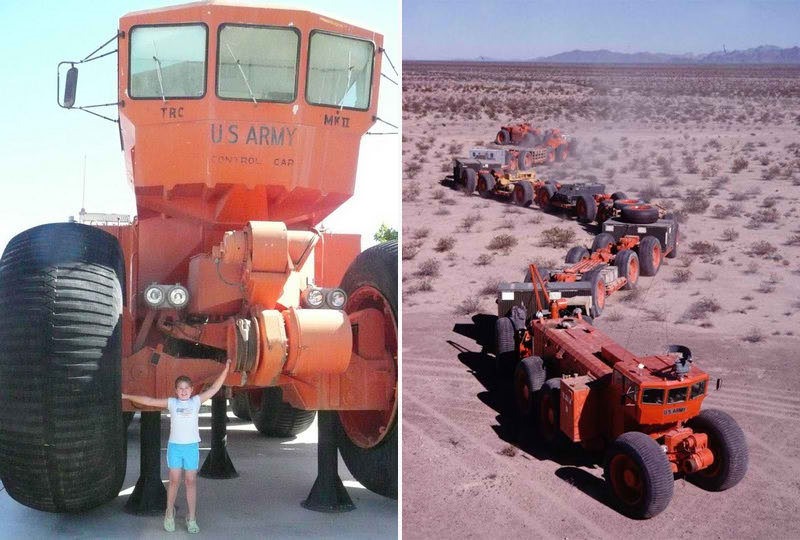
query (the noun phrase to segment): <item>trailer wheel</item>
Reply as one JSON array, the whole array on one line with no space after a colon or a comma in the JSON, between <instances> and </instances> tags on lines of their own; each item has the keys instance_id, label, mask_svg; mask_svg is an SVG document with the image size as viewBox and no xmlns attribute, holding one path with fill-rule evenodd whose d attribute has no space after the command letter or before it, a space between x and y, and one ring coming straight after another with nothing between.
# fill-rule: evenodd
<instances>
[{"instance_id":1,"label":"trailer wheel","mask_svg":"<svg viewBox=\"0 0 800 540\"><path fill-rule=\"evenodd\" d=\"M461 164L455 164L453 167L453 179L454 183L459 184L463 183L462 182L462 169L460 165Z\"/></svg>"},{"instance_id":2,"label":"trailer wheel","mask_svg":"<svg viewBox=\"0 0 800 540\"><path fill-rule=\"evenodd\" d=\"M476 171L472 169L468 168L463 168L462 173L461 182L463 190L466 195L472 195L476 188L477 184Z\"/></svg>"},{"instance_id":3,"label":"trailer wheel","mask_svg":"<svg viewBox=\"0 0 800 540\"><path fill-rule=\"evenodd\" d=\"M646 519L656 516L668 506L672 498L674 486L673 473L668 459L658 443L652 437L640 432L627 432L618 437L607 449L604 467L604 474L612 498L624 514L637 519Z\"/></svg>"},{"instance_id":4,"label":"trailer wheel","mask_svg":"<svg viewBox=\"0 0 800 540\"><path fill-rule=\"evenodd\" d=\"M624 199L623 200L628 198L626 194L623 192L616 192L612 193L611 198L614 202L620 199Z\"/></svg>"},{"instance_id":5,"label":"trailer wheel","mask_svg":"<svg viewBox=\"0 0 800 540\"><path fill-rule=\"evenodd\" d=\"M545 183L542 187L537 190L537 202L540 207L544 210L548 210L550 207L550 201L557 191L556 187L552 184Z\"/></svg>"},{"instance_id":6,"label":"trailer wheel","mask_svg":"<svg viewBox=\"0 0 800 540\"><path fill-rule=\"evenodd\" d=\"M495 180L494 176L487 172L481 172L477 180L477 189L481 197L485 198L489 198L492 196L495 184Z\"/></svg>"},{"instance_id":7,"label":"trailer wheel","mask_svg":"<svg viewBox=\"0 0 800 540\"><path fill-rule=\"evenodd\" d=\"M556 446L562 440L560 428L560 378L551 378L544 383L537 395L537 419L540 433L545 442L549 445Z\"/></svg>"},{"instance_id":8,"label":"trailer wheel","mask_svg":"<svg viewBox=\"0 0 800 540\"><path fill-rule=\"evenodd\" d=\"M566 146L558 146L555 150L555 160L559 162L562 162L566 160L568 156L568 150Z\"/></svg>"},{"instance_id":9,"label":"trailer wheel","mask_svg":"<svg viewBox=\"0 0 800 540\"><path fill-rule=\"evenodd\" d=\"M612 234L604 232L602 232L595 237L590 251L593 253L601 249L607 248L610 245L616 244L616 240Z\"/></svg>"},{"instance_id":10,"label":"trailer wheel","mask_svg":"<svg viewBox=\"0 0 800 540\"><path fill-rule=\"evenodd\" d=\"M701 411L699 415L691 419L687 424L694 430L708 435L708 445L714 456L714 461L712 465L687 477L693 482L705 489L712 491L721 491L731 488L740 482L747 471L749 458L745 435L734 419L725 412L715 409L706 409Z\"/></svg>"},{"instance_id":11,"label":"trailer wheel","mask_svg":"<svg viewBox=\"0 0 800 540\"><path fill-rule=\"evenodd\" d=\"M0 477L10 497L24 505L49 512L81 512L98 506L118 496L126 471L126 439L121 398L121 344L123 295L125 279L124 259L117 239L103 230L76 223L61 223L37 226L16 236L8 244L0 261L0 400Z\"/></svg>"},{"instance_id":12,"label":"trailer wheel","mask_svg":"<svg viewBox=\"0 0 800 540\"><path fill-rule=\"evenodd\" d=\"M517 161L518 171L527 170L531 168L533 164L533 157L530 151L520 150L518 156Z\"/></svg>"},{"instance_id":13,"label":"trailer wheel","mask_svg":"<svg viewBox=\"0 0 800 540\"><path fill-rule=\"evenodd\" d=\"M633 224L650 224L658 221L659 216L659 212L657 208L646 204L640 204L638 205L634 205L624 206L621 210L621 216L623 221Z\"/></svg>"},{"instance_id":14,"label":"trailer wheel","mask_svg":"<svg viewBox=\"0 0 800 540\"><path fill-rule=\"evenodd\" d=\"M547 164L551 164L555 162L556 158L556 154L554 149L552 147L548 147L546 151L546 160Z\"/></svg>"},{"instance_id":15,"label":"trailer wheel","mask_svg":"<svg viewBox=\"0 0 800 540\"><path fill-rule=\"evenodd\" d=\"M593 196L585 194L581 194L576 201L576 212L578 221L584 223L590 223L596 219L598 207L597 203Z\"/></svg>"},{"instance_id":16,"label":"trailer wheel","mask_svg":"<svg viewBox=\"0 0 800 540\"><path fill-rule=\"evenodd\" d=\"M516 346L513 323L509 317L499 317L496 322L495 327L495 343L496 371L501 374L513 373L516 362Z\"/></svg>"},{"instance_id":17,"label":"trailer wheel","mask_svg":"<svg viewBox=\"0 0 800 540\"><path fill-rule=\"evenodd\" d=\"M397 385L395 385L391 406L385 410L373 411L339 411L338 417L340 425L339 450L349 470L360 483L373 492L392 498L397 498L398 480L398 470ZM349 296L344 310L349 314L365 309L377 309L383 313L384 319L385 353L393 359L388 368L397 382L397 299L398 292L397 265L397 241L392 241L375 246L362 252L349 267L340 286Z\"/></svg>"},{"instance_id":18,"label":"trailer wheel","mask_svg":"<svg viewBox=\"0 0 800 540\"><path fill-rule=\"evenodd\" d=\"M583 246L574 246L568 250L565 260L565 264L574 264L580 261L585 257L589 257L589 251Z\"/></svg>"},{"instance_id":19,"label":"trailer wheel","mask_svg":"<svg viewBox=\"0 0 800 540\"><path fill-rule=\"evenodd\" d=\"M249 401L248 396L249 392L245 391L238 391L233 393L232 399L230 401L232 412L237 418L248 421L252 420L249 409Z\"/></svg>"},{"instance_id":20,"label":"trailer wheel","mask_svg":"<svg viewBox=\"0 0 800 540\"><path fill-rule=\"evenodd\" d=\"M583 280L591 283L592 306L590 315L594 318L598 317L603 313L606 297L605 282L600 269L584 275Z\"/></svg>"},{"instance_id":21,"label":"trailer wheel","mask_svg":"<svg viewBox=\"0 0 800 540\"><path fill-rule=\"evenodd\" d=\"M535 397L537 393L542 387L546 378L546 372L541 357L531 356L523 359L517 364L514 375L514 394L517 410L521 418L526 419L531 418L535 409Z\"/></svg>"},{"instance_id":22,"label":"trailer wheel","mask_svg":"<svg viewBox=\"0 0 800 540\"><path fill-rule=\"evenodd\" d=\"M512 195L512 202L516 205L525 207L530 206L533 199L533 189L531 183L523 180L519 182L515 183Z\"/></svg>"},{"instance_id":23,"label":"trailer wheel","mask_svg":"<svg viewBox=\"0 0 800 540\"><path fill-rule=\"evenodd\" d=\"M498 130L496 137L496 143L501 145L509 143L511 138L509 131L505 129Z\"/></svg>"},{"instance_id":24,"label":"trailer wheel","mask_svg":"<svg viewBox=\"0 0 800 540\"><path fill-rule=\"evenodd\" d=\"M618 269L618 273L620 277L625 277L627 281L625 285L621 288L624 290L630 290L635 288L638 281L639 273L639 260L637 254L633 251L629 249L623 249L618 252L614 261L615 265Z\"/></svg>"},{"instance_id":25,"label":"trailer wheel","mask_svg":"<svg viewBox=\"0 0 800 540\"><path fill-rule=\"evenodd\" d=\"M673 237L672 248L669 253L664 256L667 258L673 258L677 257L678 253L679 231L679 225L676 220L674 223L674 233Z\"/></svg>"},{"instance_id":26,"label":"trailer wheel","mask_svg":"<svg viewBox=\"0 0 800 540\"><path fill-rule=\"evenodd\" d=\"M640 205L647 204L642 200L638 199L618 198L613 201L613 206L616 210L620 210L627 206L636 205Z\"/></svg>"},{"instance_id":27,"label":"trailer wheel","mask_svg":"<svg viewBox=\"0 0 800 540\"><path fill-rule=\"evenodd\" d=\"M283 400L283 393L281 387L268 387L260 390L255 390L243 393L246 397L249 416L257 430L262 434L268 437L293 437L306 430L314 420L317 411L298 409Z\"/></svg>"},{"instance_id":28,"label":"trailer wheel","mask_svg":"<svg viewBox=\"0 0 800 540\"><path fill-rule=\"evenodd\" d=\"M654 276L659 270L662 258L662 248L659 240L653 236L647 235L641 239L638 248L638 255L641 271L641 275L646 276Z\"/></svg>"}]
</instances>

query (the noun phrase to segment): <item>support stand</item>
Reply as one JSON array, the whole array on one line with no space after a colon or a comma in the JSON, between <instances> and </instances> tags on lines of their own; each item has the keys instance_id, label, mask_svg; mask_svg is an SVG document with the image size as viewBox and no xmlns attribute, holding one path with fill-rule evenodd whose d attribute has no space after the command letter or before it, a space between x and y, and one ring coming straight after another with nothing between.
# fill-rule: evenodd
<instances>
[{"instance_id":1,"label":"support stand","mask_svg":"<svg viewBox=\"0 0 800 540\"><path fill-rule=\"evenodd\" d=\"M336 440L336 423L335 419L336 411L318 411L318 475L307 499L301 503L304 508L315 511L331 513L339 513L354 510L355 507L338 474L338 450Z\"/></svg>"},{"instance_id":2,"label":"support stand","mask_svg":"<svg viewBox=\"0 0 800 540\"><path fill-rule=\"evenodd\" d=\"M227 437L227 411L225 391L221 389L212 397L212 438L211 449L198 474L202 477L214 479L225 479L234 478L239 476L231 461L226 447Z\"/></svg>"},{"instance_id":3,"label":"support stand","mask_svg":"<svg viewBox=\"0 0 800 540\"><path fill-rule=\"evenodd\" d=\"M166 508L167 494L160 476L161 411L141 411L140 441L140 476L131 495L128 499L124 508L127 513L139 515L150 515L163 514Z\"/></svg>"}]
</instances>

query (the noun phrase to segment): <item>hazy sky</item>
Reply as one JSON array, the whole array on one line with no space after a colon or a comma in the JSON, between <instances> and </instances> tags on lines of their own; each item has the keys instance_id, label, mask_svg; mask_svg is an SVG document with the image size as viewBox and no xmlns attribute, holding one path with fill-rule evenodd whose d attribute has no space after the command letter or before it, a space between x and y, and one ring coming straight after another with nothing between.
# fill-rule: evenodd
<instances>
[{"instance_id":1,"label":"hazy sky","mask_svg":"<svg viewBox=\"0 0 800 540\"><path fill-rule=\"evenodd\" d=\"M476 0L403 0L403 46L405 59L469 59L481 56L512 60L545 56L576 49L590 50L609 49L618 52L706 53L722 49L723 43L728 50L748 48L766 44L787 47L800 45L800 2L793 0L724 0L704 1L682 0L659 1L639 0L570 0L552 1L548 0L491 2Z\"/></svg>"},{"instance_id":2,"label":"hazy sky","mask_svg":"<svg viewBox=\"0 0 800 540\"><path fill-rule=\"evenodd\" d=\"M13 235L38 224L65 220L81 209L83 155L87 156L87 186L85 206L88 212L135 213L134 197L125 180L124 163L116 125L81 112L61 109L56 105L56 66L59 61L81 59L115 34L120 17L128 12L184 3L180 1L146 0L108 2L80 0L65 2L0 0L0 19L5 23L0 38L0 116L2 123L0 130L0 251ZM381 222L400 229L400 136L366 136L362 140L355 196L323 223L335 232L361 233L369 246ZM294 0L293 6L326 13L384 34L384 45L396 67L400 67L401 51L399 3L362 0L334 3L329 0ZM80 67L76 104L116 102L116 54ZM401 120L401 89L382 78L378 116L396 125ZM397 79L386 61L382 72ZM397 131L377 123L373 131ZM116 118L116 108L109 108L106 113Z\"/></svg>"}]
</instances>

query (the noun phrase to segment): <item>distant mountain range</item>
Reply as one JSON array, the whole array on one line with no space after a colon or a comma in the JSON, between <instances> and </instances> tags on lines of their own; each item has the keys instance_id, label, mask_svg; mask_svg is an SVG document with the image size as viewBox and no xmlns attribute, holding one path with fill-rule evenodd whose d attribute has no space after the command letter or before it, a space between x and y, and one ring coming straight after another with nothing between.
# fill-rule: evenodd
<instances>
[{"instance_id":1,"label":"distant mountain range","mask_svg":"<svg viewBox=\"0 0 800 540\"><path fill-rule=\"evenodd\" d=\"M591 51L577 50L561 53L550 56L523 60L523 62L542 63L578 63L599 64L603 63L630 64L782 64L800 64L800 47L784 48L768 45L763 45L758 47L743 50L725 51L717 51L706 54L695 54L689 53L680 55L674 54L641 52L631 53L621 53L604 49ZM482 56L475 59L479 61L503 61Z\"/></svg>"}]
</instances>

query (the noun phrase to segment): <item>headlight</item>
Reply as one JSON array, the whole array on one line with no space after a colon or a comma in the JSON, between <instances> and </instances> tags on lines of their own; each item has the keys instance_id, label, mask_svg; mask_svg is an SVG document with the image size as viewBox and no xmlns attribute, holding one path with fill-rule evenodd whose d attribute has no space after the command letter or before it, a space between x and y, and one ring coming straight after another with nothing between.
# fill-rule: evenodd
<instances>
[{"instance_id":1,"label":"headlight","mask_svg":"<svg viewBox=\"0 0 800 540\"><path fill-rule=\"evenodd\" d=\"M306 296L306 300L310 307L317 308L322 307L324 300L324 296L322 291L318 289L312 289L308 291Z\"/></svg>"},{"instance_id":2,"label":"headlight","mask_svg":"<svg viewBox=\"0 0 800 540\"><path fill-rule=\"evenodd\" d=\"M163 291L157 284L153 284L146 289L144 293L144 298L147 304L152 307L158 307L164 302L165 296Z\"/></svg>"},{"instance_id":3,"label":"headlight","mask_svg":"<svg viewBox=\"0 0 800 540\"><path fill-rule=\"evenodd\" d=\"M168 301L170 305L176 308L180 308L185 307L188 303L189 297L188 290L182 286L176 285L169 290L168 297Z\"/></svg>"},{"instance_id":4,"label":"headlight","mask_svg":"<svg viewBox=\"0 0 800 540\"><path fill-rule=\"evenodd\" d=\"M328 293L327 298L327 302L330 307L336 309L341 309L344 305L346 301L346 295L343 290L339 289L333 289Z\"/></svg>"}]
</instances>

